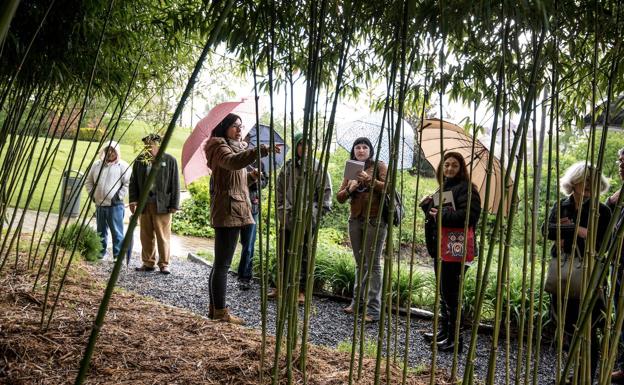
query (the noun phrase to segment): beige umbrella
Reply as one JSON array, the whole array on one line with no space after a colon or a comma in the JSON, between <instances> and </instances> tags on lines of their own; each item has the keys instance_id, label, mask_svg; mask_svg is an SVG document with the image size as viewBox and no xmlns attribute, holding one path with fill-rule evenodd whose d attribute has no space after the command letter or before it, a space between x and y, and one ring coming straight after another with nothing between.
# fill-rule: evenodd
<instances>
[{"instance_id":1,"label":"beige umbrella","mask_svg":"<svg viewBox=\"0 0 624 385\"><path fill-rule=\"evenodd\" d=\"M497 213L502 195L504 174L499 160L494 156L491 175L489 203L485 206L486 182L490 153L480 141L474 139L474 155L472 152L473 138L466 134L462 128L452 123L437 119L426 119L422 122L420 140L421 147L427 161L437 170L442 158L440 150L440 141L443 141L444 152L458 152L464 157L469 173L472 167L472 181L478 189L482 204L482 208L487 208L490 213ZM510 181L505 193L504 212L508 213L510 201L509 197L512 191L513 181Z\"/></svg>"}]
</instances>

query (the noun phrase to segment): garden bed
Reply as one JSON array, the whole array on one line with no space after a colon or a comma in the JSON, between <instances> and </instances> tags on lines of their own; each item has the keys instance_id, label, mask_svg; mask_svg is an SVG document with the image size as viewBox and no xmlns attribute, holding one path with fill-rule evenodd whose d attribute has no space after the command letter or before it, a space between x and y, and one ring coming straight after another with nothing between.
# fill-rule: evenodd
<instances>
[{"instance_id":1,"label":"garden bed","mask_svg":"<svg viewBox=\"0 0 624 385\"><path fill-rule=\"evenodd\" d=\"M106 321L93 356L88 382L92 384L119 384L123 383L178 384L212 383L217 384L259 384L261 353L261 334L255 330L214 322L187 311L171 307L132 293L116 291L112 299ZM103 291L103 284L94 277L89 269L81 265L73 270L63 292L53 320L48 329L43 331L39 327L43 297L43 291L32 292L33 275L29 271L4 272L0 279L0 287L6 288L0 296L0 353L4 358L0 363L0 382L12 384L50 384L73 383ZM349 355L328 348L309 345L307 371L309 384L343 384L348 382L349 366ZM264 367L265 382L269 384L272 362L273 338L268 336ZM365 357L362 384L372 383L375 361ZM410 374L408 384L428 384L428 374ZM293 373L295 383L301 381L301 372L295 369ZM395 366L393 373L395 379L399 378L401 371ZM285 364L282 359L283 373Z\"/></svg>"}]
</instances>

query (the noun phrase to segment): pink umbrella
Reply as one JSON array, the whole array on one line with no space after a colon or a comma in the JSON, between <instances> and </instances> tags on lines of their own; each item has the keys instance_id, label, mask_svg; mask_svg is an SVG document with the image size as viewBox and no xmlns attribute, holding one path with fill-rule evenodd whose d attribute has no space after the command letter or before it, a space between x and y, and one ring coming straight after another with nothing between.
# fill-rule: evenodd
<instances>
[{"instance_id":1,"label":"pink umbrella","mask_svg":"<svg viewBox=\"0 0 624 385\"><path fill-rule=\"evenodd\" d=\"M210 175L210 170L207 166L207 162L204 151L204 143L211 137L212 131L218 123L230 113L232 112L240 116L244 126L242 133L243 137L255 123L256 119L254 103L248 102L245 98L237 102L226 102L219 104L210 110L207 116L200 120L191 134L184 143L182 151L182 170L186 185L203 176Z\"/></svg>"}]
</instances>

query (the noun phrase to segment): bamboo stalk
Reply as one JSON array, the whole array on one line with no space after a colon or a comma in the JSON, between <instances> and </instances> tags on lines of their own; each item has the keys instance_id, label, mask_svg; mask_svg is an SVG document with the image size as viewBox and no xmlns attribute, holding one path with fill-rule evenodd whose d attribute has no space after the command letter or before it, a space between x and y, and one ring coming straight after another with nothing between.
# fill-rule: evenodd
<instances>
[{"instance_id":1,"label":"bamboo stalk","mask_svg":"<svg viewBox=\"0 0 624 385\"><path fill-rule=\"evenodd\" d=\"M216 38L233 4L233 0L228 0L220 14L207 41L191 75L177 107L162 140L162 144L156 156L155 164L159 164L175 128L175 124L194 85L209 50L216 40ZM99 332L103 326L104 320L114 287L123 263L123 258L119 258L114 266L95 320L94 324L80 367L75 383L77 385L82 384L86 377L89 367L90 360L93 353ZM144 208L147 201L147 196L148 190L144 190L139 198L138 213L141 213ZM155 179L159 167L153 167L148 176L147 185L151 185ZM136 226L138 215L134 215L130 222L127 232L131 235ZM125 237L122 247L121 254L129 247L129 237Z\"/></svg>"},{"instance_id":2,"label":"bamboo stalk","mask_svg":"<svg viewBox=\"0 0 624 385\"><path fill-rule=\"evenodd\" d=\"M494 228L493 228L489 251L486 259L479 258L477 262L476 293L475 313L471 332L471 336L462 383L463 382L470 385L474 381L473 377L474 363L476 355L476 348L478 325L483 302L483 294L487 285L488 275L492 259L493 251L493 246L497 240L497 230L500 225L500 218L502 215L502 210L498 210ZM494 152L498 127L499 109L502 96L502 88L504 80L505 61L502 55L499 63L496 86L496 98L494 104L494 114L492 136L489 148L492 153ZM482 213L481 224L481 234L479 250L485 250L487 209ZM507 22L502 32L502 48L507 45L509 26ZM484 201L489 203L491 178L489 174L486 178L486 192ZM488 170L493 170L493 157L488 162Z\"/></svg>"}]
</instances>

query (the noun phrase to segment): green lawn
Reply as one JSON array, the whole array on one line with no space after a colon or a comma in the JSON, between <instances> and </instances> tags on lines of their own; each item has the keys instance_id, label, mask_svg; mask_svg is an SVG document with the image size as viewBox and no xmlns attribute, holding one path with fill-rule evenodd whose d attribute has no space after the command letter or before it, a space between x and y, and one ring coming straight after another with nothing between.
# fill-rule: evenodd
<instances>
[{"instance_id":1,"label":"green lawn","mask_svg":"<svg viewBox=\"0 0 624 385\"><path fill-rule=\"evenodd\" d=\"M58 153L51 168L48 184L44 183L50 166L48 166L36 186L32 200L28 205L29 209L37 209L41 198L43 197L41 210L47 211L51 208L52 212L58 213L60 204L60 190L55 198L55 192L62 181L62 173L70 154L72 143L72 139L62 139L58 148ZM25 195L35 177L34 167L39 159L43 155L45 138L39 137L32 158L27 153L26 157L31 162L31 168L11 190L14 192L10 200L10 206L24 207L26 202L24 195L18 203L18 195L23 186L26 190ZM71 169L86 173L94 153L97 151L98 142L78 141ZM148 129L136 129L133 123L132 132L128 131L127 137L122 140L121 147L122 158L130 164L142 147L140 140ZM186 128L177 128L170 142L167 152L176 157L181 168L181 155L183 143L191 132ZM86 203L87 197L83 189L81 196L81 208ZM4 164L6 154L4 152L0 154L0 163ZM52 143L53 148L58 145L59 140L55 139ZM182 175L180 170L180 184L184 187ZM46 146L50 145L49 139Z\"/></svg>"}]
</instances>

